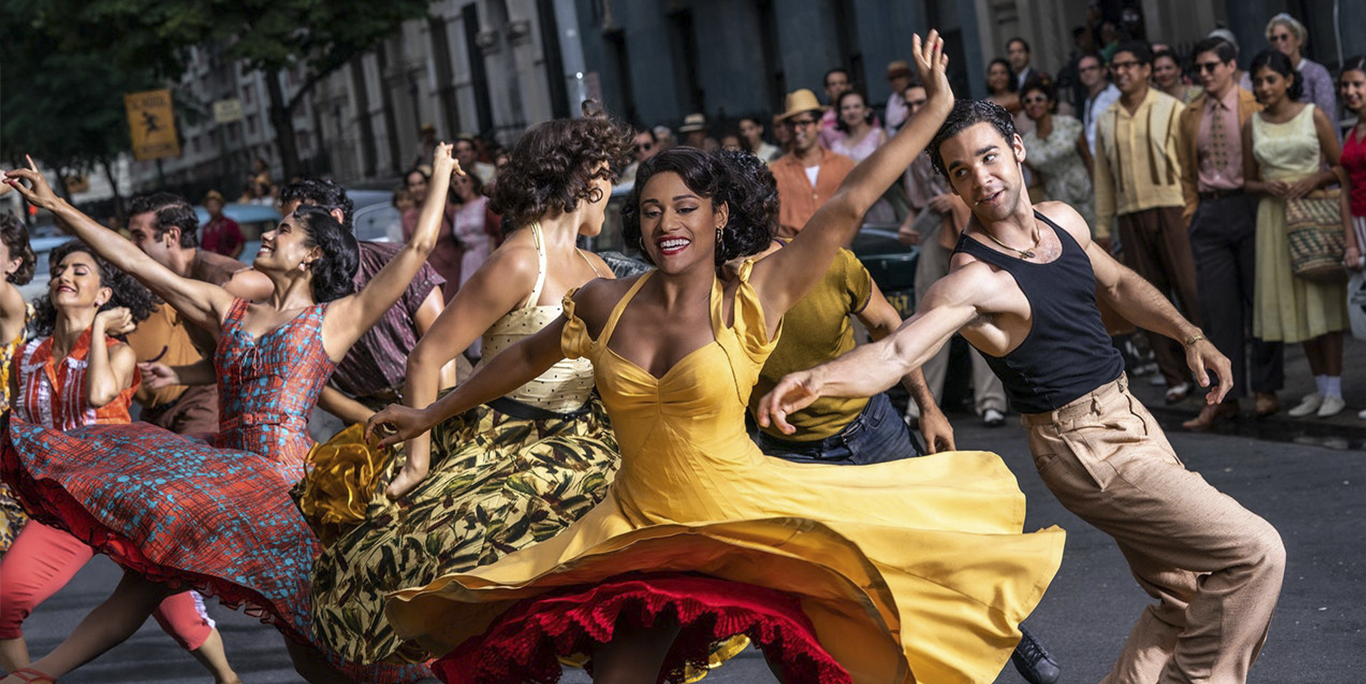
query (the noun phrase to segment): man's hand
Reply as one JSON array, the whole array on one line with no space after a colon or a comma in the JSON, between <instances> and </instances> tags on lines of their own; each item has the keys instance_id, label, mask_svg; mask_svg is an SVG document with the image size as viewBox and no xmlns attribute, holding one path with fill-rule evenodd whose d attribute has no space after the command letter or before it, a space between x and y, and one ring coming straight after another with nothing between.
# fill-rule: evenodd
<instances>
[{"instance_id":1,"label":"man's hand","mask_svg":"<svg viewBox=\"0 0 1366 684\"><path fill-rule=\"evenodd\" d=\"M142 377L143 386L152 390L158 390L166 387L184 384L175 368L163 363L155 362L146 362L138 364Z\"/></svg>"},{"instance_id":2,"label":"man's hand","mask_svg":"<svg viewBox=\"0 0 1366 684\"><path fill-rule=\"evenodd\" d=\"M797 429L786 421L787 416L808 406L821 396L819 389L820 384L813 369L785 375L774 388L760 400L756 417L760 426L767 427L774 424L783 434L793 434Z\"/></svg>"},{"instance_id":3,"label":"man's hand","mask_svg":"<svg viewBox=\"0 0 1366 684\"><path fill-rule=\"evenodd\" d=\"M936 453L955 450L954 433L951 424L944 413L935 404L928 407L922 407L919 422L920 429L928 453Z\"/></svg>"},{"instance_id":4,"label":"man's hand","mask_svg":"<svg viewBox=\"0 0 1366 684\"><path fill-rule=\"evenodd\" d=\"M1207 404L1214 405L1220 404L1233 385L1233 378L1230 360L1225 356L1209 341L1202 339L1186 347L1187 362L1197 381L1201 387L1210 387L1209 371L1212 371L1219 381L1217 386L1205 396Z\"/></svg>"}]
</instances>

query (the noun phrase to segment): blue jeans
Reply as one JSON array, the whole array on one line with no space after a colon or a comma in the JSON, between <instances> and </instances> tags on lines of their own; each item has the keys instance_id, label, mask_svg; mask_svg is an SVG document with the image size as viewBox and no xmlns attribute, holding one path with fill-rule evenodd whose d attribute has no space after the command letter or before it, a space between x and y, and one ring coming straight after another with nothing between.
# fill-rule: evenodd
<instances>
[{"instance_id":1,"label":"blue jeans","mask_svg":"<svg viewBox=\"0 0 1366 684\"><path fill-rule=\"evenodd\" d=\"M924 455L924 451L918 439L911 433L885 393L872 396L861 413L838 433L828 438L810 442L796 442L778 439L760 431L755 441L765 454L795 462L846 465L863 465L892 461Z\"/></svg>"}]
</instances>

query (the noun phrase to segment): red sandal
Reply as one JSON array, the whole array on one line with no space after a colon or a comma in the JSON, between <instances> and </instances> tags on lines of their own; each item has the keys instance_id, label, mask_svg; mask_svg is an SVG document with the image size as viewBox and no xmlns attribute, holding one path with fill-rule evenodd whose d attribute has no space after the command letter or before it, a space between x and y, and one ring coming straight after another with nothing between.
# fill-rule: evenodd
<instances>
[{"instance_id":1,"label":"red sandal","mask_svg":"<svg viewBox=\"0 0 1366 684\"><path fill-rule=\"evenodd\" d=\"M8 676L13 676L17 677L26 684L55 684L56 678L31 668L24 667L9 673Z\"/></svg>"}]
</instances>

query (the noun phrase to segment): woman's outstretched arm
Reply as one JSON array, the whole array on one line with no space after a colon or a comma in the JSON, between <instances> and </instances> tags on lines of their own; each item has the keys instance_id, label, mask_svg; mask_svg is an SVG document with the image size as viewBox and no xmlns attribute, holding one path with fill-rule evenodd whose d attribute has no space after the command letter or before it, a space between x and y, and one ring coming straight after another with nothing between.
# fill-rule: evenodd
<instances>
[{"instance_id":1,"label":"woman's outstretched arm","mask_svg":"<svg viewBox=\"0 0 1366 684\"><path fill-rule=\"evenodd\" d=\"M339 362L354 343L386 313L403 294L436 245L444 215L447 193L452 173L461 171L451 155L451 144L440 144L435 151L429 192L415 230L403 249L390 260L359 292L340 299L330 305L324 318L322 334L324 347L332 359Z\"/></svg>"},{"instance_id":2,"label":"woman's outstretched arm","mask_svg":"<svg viewBox=\"0 0 1366 684\"><path fill-rule=\"evenodd\" d=\"M858 232L865 214L925 148L951 111L954 97L946 76L947 59L942 52L942 39L935 30L922 42L918 34L913 37L913 57L928 96L928 104L903 126L900 132L852 170L833 197L816 212L788 247L756 263L750 278L763 302L771 334L784 313L819 281L809 274L825 272L838 249L849 243Z\"/></svg>"},{"instance_id":3,"label":"woman's outstretched arm","mask_svg":"<svg viewBox=\"0 0 1366 684\"><path fill-rule=\"evenodd\" d=\"M84 214L56 195L30 158L28 169L16 169L4 173L5 182L20 192L30 203L51 212L65 231L79 239L112 265L136 278L192 323L215 333L219 332L222 318L234 300L233 295L215 285L179 276L144 253L130 241Z\"/></svg>"}]
</instances>

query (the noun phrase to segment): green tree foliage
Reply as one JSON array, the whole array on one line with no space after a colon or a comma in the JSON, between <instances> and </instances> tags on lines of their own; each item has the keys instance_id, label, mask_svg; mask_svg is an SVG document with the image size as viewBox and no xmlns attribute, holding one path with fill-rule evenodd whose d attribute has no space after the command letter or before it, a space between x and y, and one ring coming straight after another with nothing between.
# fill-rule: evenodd
<instances>
[{"instance_id":1,"label":"green tree foliage","mask_svg":"<svg viewBox=\"0 0 1366 684\"><path fill-rule=\"evenodd\" d=\"M26 153L62 174L87 172L111 162L130 146L123 94L154 87L157 83L149 69L118 69L99 53L63 51L60 46L61 41L40 29L32 19L25 21L22 17L32 17L33 1L0 0L0 42L0 74L4 87L0 94L0 157L17 167Z\"/></svg>"},{"instance_id":2,"label":"green tree foliage","mask_svg":"<svg viewBox=\"0 0 1366 684\"><path fill-rule=\"evenodd\" d=\"M63 51L97 53L122 69L151 69L160 76L175 79L183 73L189 48L209 44L222 45L222 59L245 62L248 68L263 71L271 101L270 116L288 179L298 172L299 163L292 115L318 81L397 34L403 21L425 16L432 0L38 0L21 13L4 12L4 16L36 16L36 24L56 40ZM298 67L303 77L297 90L286 97L280 76ZM0 0L11 5L16 0Z\"/></svg>"}]
</instances>

